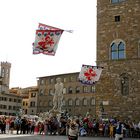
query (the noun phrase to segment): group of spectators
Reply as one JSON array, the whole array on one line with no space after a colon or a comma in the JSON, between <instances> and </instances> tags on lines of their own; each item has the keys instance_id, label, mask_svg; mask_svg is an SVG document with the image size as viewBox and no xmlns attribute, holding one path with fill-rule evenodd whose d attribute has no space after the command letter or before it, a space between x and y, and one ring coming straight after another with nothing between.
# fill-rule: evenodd
<instances>
[{"instance_id":1,"label":"group of spectators","mask_svg":"<svg viewBox=\"0 0 140 140\"><path fill-rule=\"evenodd\" d=\"M78 130L77 135L80 136L99 136L108 137L112 138L115 137L116 129L117 125L120 121L116 119L112 119L114 118L103 120L105 119L95 119L90 116L84 117L85 118L79 117L77 117L69 118L65 116L61 116L59 119L56 117L55 116L47 118L44 120L40 120L35 118L33 119L25 117L17 116L19 117L2 116L4 117L0 117L0 134L6 134L15 132L17 134L29 134L48 135L69 135L69 131L71 127L77 126ZM123 137L133 137L140 138L140 122L132 121L128 120L121 121L122 125L123 123ZM76 132L76 130L73 131Z\"/></svg>"},{"instance_id":2,"label":"group of spectators","mask_svg":"<svg viewBox=\"0 0 140 140\"><path fill-rule=\"evenodd\" d=\"M35 121L31 121L31 119L23 117L17 116L19 117L7 116L1 116L0 119L0 134L8 134L11 133L12 135L15 130L16 132L16 134L23 134L34 133L34 128L35 124L32 124L36 122Z\"/></svg>"}]
</instances>

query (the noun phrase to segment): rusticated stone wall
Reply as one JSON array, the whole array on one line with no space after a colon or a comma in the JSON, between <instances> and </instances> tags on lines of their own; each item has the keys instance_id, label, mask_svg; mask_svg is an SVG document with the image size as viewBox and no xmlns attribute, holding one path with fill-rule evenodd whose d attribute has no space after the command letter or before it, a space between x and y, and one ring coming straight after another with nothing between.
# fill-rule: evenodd
<instances>
[{"instance_id":1,"label":"rusticated stone wall","mask_svg":"<svg viewBox=\"0 0 140 140\"><path fill-rule=\"evenodd\" d=\"M126 119L131 118L129 119L134 119L138 120L140 115L140 42L140 25L139 27L140 19L140 0L125 0L122 2L113 4L108 0L97 0L97 65L104 67L101 77L99 81L96 86L96 94L98 102L97 113L99 113L99 106L100 102L104 101L108 101L108 105L104 106L104 111L110 116L120 117ZM125 44L125 52L126 58L119 60L111 60L111 55L110 51L111 43L115 40L123 40ZM123 75L127 80L127 84L125 88L123 86ZM115 22L115 16L120 16L120 21Z\"/></svg>"}]
</instances>

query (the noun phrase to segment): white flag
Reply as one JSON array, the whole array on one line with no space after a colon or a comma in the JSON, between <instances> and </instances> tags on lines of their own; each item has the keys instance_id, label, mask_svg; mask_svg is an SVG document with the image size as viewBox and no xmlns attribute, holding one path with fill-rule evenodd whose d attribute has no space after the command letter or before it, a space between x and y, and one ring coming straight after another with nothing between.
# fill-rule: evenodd
<instances>
[{"instance_id":1,"label":"white flag","mask_svg":"<svg viewBox=\"0 0 140 140\"><path fill-rule=\"evenodd\" d=\"M91 85L96 83L94 82L97 82L99 80L103 67L94 66L88 65L82 65L81 71L79 75L79 81L84 84L90 84Z\"/></svg>"}]
</instances>

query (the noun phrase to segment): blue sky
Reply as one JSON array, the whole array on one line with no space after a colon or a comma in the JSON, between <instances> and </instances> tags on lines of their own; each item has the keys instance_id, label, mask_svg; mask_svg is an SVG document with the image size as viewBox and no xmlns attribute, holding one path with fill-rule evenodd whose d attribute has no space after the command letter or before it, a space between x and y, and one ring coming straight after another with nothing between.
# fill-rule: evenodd
<instances>
[{"instance_id":1,"label":"blue sky","mask_svg":"<svg viewBox=\"0 0 140 140\"><path fill-rule=\"evenodd\" d=\"M1 41L0 46L0 61L7 61L11 63L10 83L10 87L23 87L36 86L37 82L36 77L67 73L76 72L80 71L82 64L92 65L96 65L95 60L96 62L96 0L11 0L5 0L1 1L0 8L0 20L1 18L0 27L0 37ZM42 23L56 27L66 30L73 30L73 33L64 32L60 40L57 51L55 56L50 56L41 54L35 55L32 54L32 44L35 38L35 31L38 27L38 23Z\"/></svg>"}]
</instances>

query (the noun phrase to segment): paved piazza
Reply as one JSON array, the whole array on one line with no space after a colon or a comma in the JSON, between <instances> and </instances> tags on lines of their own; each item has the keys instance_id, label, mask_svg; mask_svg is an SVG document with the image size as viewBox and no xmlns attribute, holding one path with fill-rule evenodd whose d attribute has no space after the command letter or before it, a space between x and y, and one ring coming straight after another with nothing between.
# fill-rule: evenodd
<instances>
[{"instance_id":1,"label":"paved piazza","mask_svg":"<svg viewBox=\"0 0 140 140\"><path fill-rule=\"evenodd\" d=\"M51 136L37 135L15 135L17 134L12 135L0 134L0 140L67 140L69 139L65 136ZM77 140L114 140L114 138L111 139L107 137L108 138L104 137L79 137L79 139ZM124 138L124 140L138 140L138 138Z\"/></svg>"}]
</instances>

